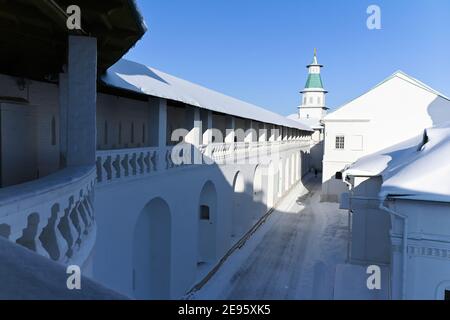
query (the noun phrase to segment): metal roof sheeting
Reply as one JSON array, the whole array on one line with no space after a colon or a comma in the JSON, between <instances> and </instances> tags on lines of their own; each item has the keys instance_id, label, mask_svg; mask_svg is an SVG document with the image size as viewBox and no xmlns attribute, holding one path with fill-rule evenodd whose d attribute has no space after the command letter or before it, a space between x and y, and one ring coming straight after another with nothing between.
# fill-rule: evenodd
<instances>
[{"instance_id":1,"label":"metal roof sheeting","mask_svg":"<svg viewBox=\"0 0 450 320\"><path fill-rule=\"evenodd\" d=\"M102 81L109 86L143 94L172 100L184 103L193 106L239 117L282 126L308 131L314 131L307 125L290 119L270 111L225 95L176 77L138 63L122 59L110 68L102 78Z\"/></svg>"}]
</instances>

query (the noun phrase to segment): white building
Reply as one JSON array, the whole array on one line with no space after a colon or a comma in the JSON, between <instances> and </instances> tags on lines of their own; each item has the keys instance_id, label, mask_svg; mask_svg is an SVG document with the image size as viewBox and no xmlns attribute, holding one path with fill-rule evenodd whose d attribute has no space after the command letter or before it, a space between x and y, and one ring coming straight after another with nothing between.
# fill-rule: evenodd
<instances>
[{"instance_id":1,"label":"white building","mask_svg":"<svg viewBox=\"0 0 450 320\"><path fill-rule=\"evenodd\" d=\"M450 166L447 160L450 155L450 126L442 126L426 130L424 134L371 155L362 158L348 168L344 173L344 179L350 186L350 193L343 206L349 209L351 217L351 227L350 262L354 264L387 266L388 273L382 276L388 278L387 296L392 299L450 299L450 184Z\"/></svg>"},{"instance_id":2,"label":"white building","mask_svg":"<svg viewBox=\"0 0 450 320\"><path fill-rule=\"evenodd\" d=\"M417 135L425 128L450 120L450 102L448 98L417 80L401 72L397 72L366 93L350 102L324 118L325 128L325 147L323 165L323 200L334 202L338 201L339 195L347 190L347 186L340 180L340 175L335 179L337 172L341 172L345 167L365 155L373 153Z\"/></svg>"},{"instance_id":3,"label":"white building","mask_svg":"<svg viewBox=\"0 0 450 320\"><path fill-rule=\"evenodd\" d=\"M313 168L322 171L323 152L324 144L323 145L324 135L324 126L322 122L327 113L328 107L326 107L326 94L328 93L324 88L321 76L321 69L324 66L318 63L316 48L315 50L312 63L307 66L308 72L308 77L304 88L301 92L302 96L302 103L298 108L298 112L287 117L299 121L310 126L315 131L312 137L313 143L311 150L311 164Z\"/></svg>"},{"instance_id":4,"label":"white building","mask_svg":"<svg viewBox=\"0 0 450 320\"><path fill-rule=\"evenodd\" d=\"M131 297L148 299L180 298L207 275L223 256L308 172L312 130L309 126L134 62L120 59L146 31L133 1L121 0L108 4L83 5L82 11L86 18L85 30L67 32L66 23L67 16L53 17L53 12L65 12L64 1L13 3L1 18L13 22L0 57L0 149L0 235L60 264L81 266L84 274L120 293ZM52 27L42 29L37 21L45 20ZM29 39L24 40L23 30L29 30Z\"/></svg>"}]
</instances>

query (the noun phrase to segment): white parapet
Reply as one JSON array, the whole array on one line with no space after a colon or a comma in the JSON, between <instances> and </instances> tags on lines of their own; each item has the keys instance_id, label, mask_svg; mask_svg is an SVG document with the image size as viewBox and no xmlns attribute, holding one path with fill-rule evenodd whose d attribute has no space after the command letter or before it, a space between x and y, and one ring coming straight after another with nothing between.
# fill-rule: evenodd
<instances>
[{"instance_id":1,"label":"white parapet","mask_svg":"<svg viewBox=\"0 0 450 320\"><path fill-rule=\"evenodd\" d=\"M0 235L27 248L53 260L65 264L74 264L84 267L91 254L95 243L96 229L93 204L94 190L96 175L95 167L72 167L41 179L15 186L1 189L0 194Z\"/></svg>"}]
</instances>

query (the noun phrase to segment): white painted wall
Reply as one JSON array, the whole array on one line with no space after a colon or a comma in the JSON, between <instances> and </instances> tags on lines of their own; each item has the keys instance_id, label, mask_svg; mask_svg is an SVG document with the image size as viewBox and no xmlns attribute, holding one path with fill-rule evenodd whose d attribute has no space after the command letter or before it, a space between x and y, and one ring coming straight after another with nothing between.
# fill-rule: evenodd
<instances>
[{"instance_id":1,"label":"white painted wall","mask_svg":"<svg viewBox=\"0 0 450 320\"><path fill-rule=\"evenodd\" d=\"M336 172L342 170L345 166L354 162L361 157L378 151L422 133L424 129L440 123L450 121L450 102L434 93L424 89L413 83L401 74L391 78L372 90L325 117L325 143L323 177L323 192L324 200L337 201L340 194L347 190L346 186L333 178ZM335 149L335 138L339 135L345 136L345 150Z\"/></svg>"},{"instance_id":2,"label":"white painted wall","mask_svg":"<svg viewBox=\"0 0 450 320\"><path fill-rule=\"evenodd\" d=\"M392 299L425 300L444 299L445 290L450 290L450 215L450 204L446 203L400 199L388 200L386 204L390 210L407 217L407 250L406 269L404 269L403 258L403 246L404 220L378 208L381 200L377 199L382 181L381 177L357 177L351 177L352 187L351 191L352 231L351 237L350 258L351 263L367 265L371 264L380 265L388 265L390 269L390 287ZM406 270L406 279L405 296L403 292L404 272Z\"/></svg>"},{"instance_id":3,"label":"white painted wall","mask_svg":"<svg viewBox=\"0 0 450 320\"><path fill-rule=\"evenodd\" d=\"M450 289L450 215L450 204L445 203L403 200L397 200L390 206L393 210L408 217L408 250L406 284L406 299L436 299L443 300L445 291ZM397 218L393 220L392 255L392 263L391 268L393 299L401 299L402 271L403 259L401 237L403 230L403 222Z\"/></svg>"},{"instance_id":4,"label":"white painted wall","mask_svg":"<svg viewBox=\"0 0 450 320\"><path fill-rule=\"evenodd\" d=\"M133 241L136 224L143 209L152 199L159 198L169 205L171 218L171 258L170 279L170 298L180 298L199 280L199 276L204 275L204 271L200 272L197 265L200 252L199 240L206 236L200 232L199 213L199 206L207 202L211 204L212 198L201 196L206 184L211 184L217 193L216 212L212 222L215 226L216 239L210 242L215 244L216 258L210 262L210 268L219 260L244 233L248 231L261 215L268 210L268 198L272 205L299 180L283 174L283 191L276 197L278 178L263 176L257 198L262 200L255 202L254 185L260 181L254 177L258 172L257 165L241 165L182 167L149 177L126 182L99 186L96 191L95 208L98 228L94 272L95 279L112 288L127 295L134 296L132 284L133 270ZM298 151L291 150L282 155L282 167L295 167L302 171L301 157L295 155ZM239 201L237 227L232 225L234 205L237 196ZM239 194L234 192L233 185L236 175L240 175L241 185L238 189ZM231 237L233 227L240 233L233 238ZM268 173L268 166L263 166L260 170ZM296 157L298 162L293 161Z\"/></svg>"}]
</instances>

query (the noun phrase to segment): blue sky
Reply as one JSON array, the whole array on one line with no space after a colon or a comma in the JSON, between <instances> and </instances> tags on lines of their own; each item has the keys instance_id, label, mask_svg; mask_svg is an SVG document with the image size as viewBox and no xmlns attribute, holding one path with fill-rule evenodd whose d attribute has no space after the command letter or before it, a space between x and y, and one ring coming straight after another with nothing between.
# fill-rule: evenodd
<instances>
[{"instance_id":1,"label":"blue sky","mask_svg":"<svg viewBox=\"0 0 450 320\"><path fill-rule=\"evenodd\" d=\"M127 55L128 59L137 61L174 75L285 115L294 113L300 101L299 93L306 81L306 66L312 59L313 49L317 46L319 62L325 65L322 78L328 92L328 106L333 109L363 93L399 69L417 78L445 94L450 95L450 1L446 0L308 0L137 0L149 29L142 41ZM381 7L382 30L369 30L366 26L366 8L373 3Z\"/></svg>"}]
</instances>

